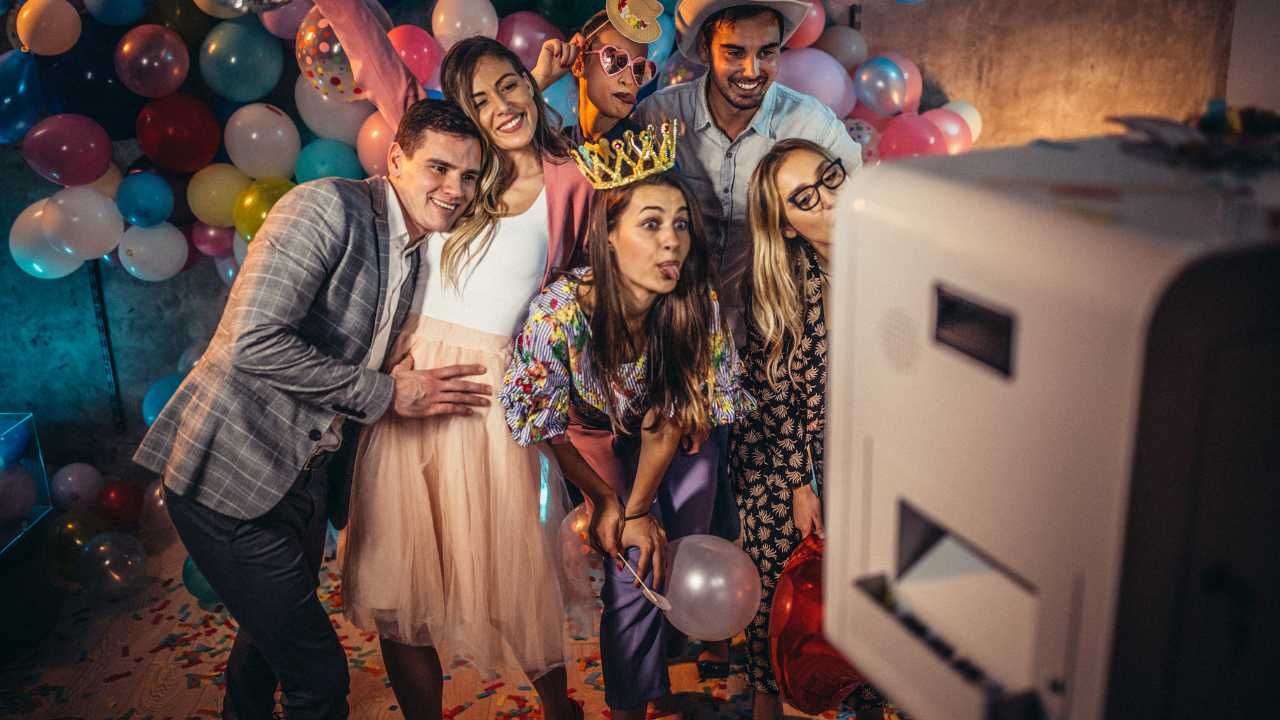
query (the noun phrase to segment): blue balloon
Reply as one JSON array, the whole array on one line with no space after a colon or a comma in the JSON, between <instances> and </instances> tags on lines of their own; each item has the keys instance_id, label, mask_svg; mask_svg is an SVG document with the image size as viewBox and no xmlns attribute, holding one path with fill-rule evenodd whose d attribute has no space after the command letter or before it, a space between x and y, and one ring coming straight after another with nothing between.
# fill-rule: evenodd
<instances>
[{"instance_id":1,"label":"blue balloon","mask_svg":"<svg viewBox=\"0 0 1280 720\"><path fill-rule=\"evenodd\" d=\"M147 172L130 174L121 181L117 193L117 205L122 215L130 224L143 227L150 227L166 220L173 211L174 205L173 191L166 180L155 173Z\"/></svg>"},{"instance_id":2,"label":"blue balloon","mask_svg":"<svg viewBox=\"0 0 1280 720\"><path fill-rule=\"evenodd\" d=\"M98 21L107 25L116 26L129 26L134 24L142 17L146 10L146 4L144 0L84 0L85 9Z\"/></svg>"},{"instance_id":3,"label":"blue balloon","mask_svg":"<svg viewBox=\"0 0 1280 720\"><path fill-rule=\"evenodd\" d=\"M16 422L12 419L0 419L0 469L18 461L25 453L32 435L30 422Z\"/></svg>"},{"instance_id":4,"label":"blue balloon","mask_svg":"<svg viewBox=\"0 0 1280 720\"><path fill-rule=\"evenodd\" d=\"M674 21L670 15L663 14L658 17L658 21L661 28L661 36L649 45L647 54L648 58L661 68L673 52L676 40L676 31Z\"/></svg>"},{"instance_id":5,"label":"blue balloon","mask_svg":"<svg viewBox=\"0 0 1280 720\"><path fill-rule=\"evenodd\" d=\"M162 377L154 382L147 391L144 397L142 405L142 413L144 422L148 428L152 425L171 397L177 390L186 374L181 373L173 373Z\"/></svg>"},{"instance_id":6,"label":"blue balloon","mask_svg":"<svg viewBox=\"0 0 1280 720\"><path fill-rule=\"evenodd\" d=\"M571 74L567 74L543 91L544 100L548 106L561 116L562 120L561 127L568 127L578 124L578 107L579 95L577 79Z\"/></svg>"},{"instance_id":7,"label":"blue balloon","mask_svg":"<svg viewBox=\"0 0 1280 720\"><path fill-rule=\"evenodd\" d=\"M122 140L134 137L136 120L147 99L132 93L119 80L114 64L115 48L126 29L107 26L85 17L79 40L68 52L55 56L38 58L46 114L74 113L91 117L102 125L113 140Z\"/></svg>"},{"instance_id":8,"label":"blue balloon","mask_svg":"<svg viewBox=\"0 0 1280 720\"><path fill-rule=\"evenodd\" d=\"M889 58L878 56L865 61L857 67L853 75L853 83L857 102L865 105L872 111L881 116L892 116L902 111L906 97L906 78L901 68Z\"/></svg>"},{"instance_id":9,"label":"blue balloon","mask_svg":"<svg viewBox=\"0 0 1280 720\"><path fill-rule=\"evenodd\" d=\"M325 177L338 177L352 179L363 179L366 175L360 163L355 149L339 141L325 138L320 138L306 145L299 154L295 167L295 176L298 184Z\"/></svg>"},{"instance_id":10,"label":"blue balloon","mask_svg":"<svg viewBox=\"0 0 1280 720\"><path fill-rule=\"evenodd\" d=\"M219 23L206 37L200 51L199 66L204 82L218 95L233 101L248 102L260 99L269 94L280 80L283 68L283 53L281 41L264 28L253 14Z\"/></svg>"},{"instance_id":11,"label":"blue balloon","mask_svg":"<svg viewBox=\"0 0 1280 720\"><path fill-rule=\"evenodd\" d=\"M441 100L444 99L444 95L442 91L428 88L426 91L427 97L429 99Z\"/></svg>"},{"instance_id":12,"label":"blue balloon","mask_svg":"<svg viewBox=\"0 0 1280 720\"><path fill-rule=\"evenodd\" d=\"M39 118L43 103L43 98L38 73L38 65L33 55L15 49L0 55L0 144L9 144L19 142Z\"/></svg>"}]
</instances>

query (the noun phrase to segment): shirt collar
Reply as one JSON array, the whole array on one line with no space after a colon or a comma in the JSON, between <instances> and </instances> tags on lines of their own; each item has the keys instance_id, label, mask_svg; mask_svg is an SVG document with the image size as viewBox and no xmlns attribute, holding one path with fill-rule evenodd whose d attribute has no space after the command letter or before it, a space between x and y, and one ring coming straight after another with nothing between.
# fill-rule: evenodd
<instances>
[{"instance_id":1,"label":"shirt collar","mask_svg":"<svg viewBox=\"0 0 1280 720\"><path fill-rule=\"evenodd\" d=\"M770 128L778 100L777 82L775 78L770 84L765 96L748 126L758 134L767 137L771 137ZM710 69L708 69L697 82L697 86L694 111L695 130L702 130L713 124L713 120L709 107L707 96L710 79Z\"/></svg>"},{"instance_id":2,"label":"shirt collar","mask_svg":"<svg viewBox=\"0 0 1280 720\"><path fill-rule=\"evenodd\" d=\"M421 238L411 239L396 190L389 180L387 180L387 218L390 246L393 251L405 253L417 246Z\"/></svg>"}]
</instances>

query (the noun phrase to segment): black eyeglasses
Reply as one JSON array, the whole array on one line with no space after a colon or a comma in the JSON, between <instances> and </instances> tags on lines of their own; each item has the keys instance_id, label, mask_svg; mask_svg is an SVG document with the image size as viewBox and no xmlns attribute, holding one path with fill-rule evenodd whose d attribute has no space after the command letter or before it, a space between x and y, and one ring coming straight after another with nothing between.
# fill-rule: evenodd
<instances>
[{"instance_id":1,"label":"black eyeglasses","mask_svg":"<svg viewBox=\"0 0 1280 720\"><path fill-rule=\"evenodd\" d=\"M825 163L819 167L817 174L817 180L811 184L800 186L788 196L788 201L801 211L810 211L817 207L821 199L819 187L823 187L833 191L839 188L846 179L846 172L840 159L836 158Z\"/></svg>"}]
</instances>

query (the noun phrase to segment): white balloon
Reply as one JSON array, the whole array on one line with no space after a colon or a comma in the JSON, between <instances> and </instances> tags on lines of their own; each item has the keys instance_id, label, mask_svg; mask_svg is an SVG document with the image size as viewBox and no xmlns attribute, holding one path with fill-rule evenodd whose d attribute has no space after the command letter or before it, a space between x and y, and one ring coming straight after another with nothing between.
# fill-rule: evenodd
<instances>
[{"instance_id":1,"label":"white balloon","mask_svg":"<svg viewBox=\"0 0 1280 720\"><path fill-rule=\"evenodd\" d=\"M118 254L122 265L127 272L141 280L155 282L169 279L181 271L187 261L188 245L183 233L167 221L148 227L135 226L126 231L120 242Z\"/></svg>"},{"instance_id":2,"label":"white balloon","mask_svg":"<svg viewBox=\"0 0 1280 720\"><path fill-rule=\"evenodd\" d=\"M431 32L447 52L458 41L474 36L496 38L498 27L498 20L496 12L490 0L438 0L432 13Z\"/></svg>"},{"instance_id":3,"label":"white balloon","mask_svg":"<svg viewBox=\"0 0 1280 720\"><path fill-rule=\"evenodd\" d=\"M233 243L233 253L237 267L243 264L248 251L248 243L244 236L237 232L234 234Z\"/></svg>"},{"instance_id":4,"label":"white balloon","mask_svg":"<svg viewBox=\"0 0 1280 720\"><path fill-rule=\"evenodd\" d=\"M299 113L307 127L320 137L337 140L354 147L360 130L364 122L376 109L369 101L347 102L319 93L304 76L300 75L295 83L294 94Z\"/></svg>"},{"instance_id":5,"label":"white balloon","mask_svg":"<svg viewBox=\"0 0 1280 720\"><path fill-rule=\"evenodd\" d=\"M41 227L48 242L57 250L79 260L95 259L112 251L119 243L124 227L124 222L115 202L101 192L89 186L76 186L62 189L49 199L44 209Z\"/></svg>"},{"instance_id":6,"label":"white balloon","mask_svg":"<svg viewBox=\"0 0 1280 720\"><path fill-rule=\"evenodd\" d=\"M971 132L972 142L976 144L983 128L983 122L981 114L975 106L968 102L964 101L952 101L943 106L944 109L950 110L960 115L968 125Z\"/></svg>"},{"instance_id":7,"label":"white balloon","mask_svg":"<svg viewBox=\"0 0 1280 720\"><path fill-rule=\"evenodd\" d=\"M15 220L11 228L9 239L9 248L15 262L24 272L41 279L59 279L72 273L82 265L83 261L56 249L47 241L42 226L43 211L48 199L41 199L27 207Z\"/></svg>"},{"instance_id":8,"label":"white balloon","mask_svg":"<svg viewBox=\"0 0 1280 720\"><path fill-rule=\"evenodd\" d=\"M858 30L846 25L831 25L826 28L812 47L825 51L833 57L848 71L853 70L868 57L868 46L864 37Z\"/></svg>"},{"instance_id":9,"label":"white balloon","mask_svg":"<svg viewBox=\"0 0 1280 720\"><path fill-rule=\"evenodd\" d=\"M276 177L291 178L301 146L299 133L292 120L280 108L264 103L253 103L240 108L228 119L224 135L227 152L233 164L251 178Z\"/></svg>"},{"instance_id":10,"label":"white balloon","mask_svg":"<svg viewBox=\"0 0 1280 720\"><path fill-rule=\"evenodd\" d=\"M227 287L231 287L238 272L239 266L234 256L214 257L215 266L219 276Z\"/></svg>"},{"instance_id":11,"label":"white balloon","mask_svg":"<svg viewBox=\"0 0 1280 720\"><path fill-rule=\"evenodd\" d=\"M669 545L670 571L663 592L673 607L665 615L675 627L692 639L707 641L725 640L735 635L748 625L758 610L762 592L758 571L749 557L732 542L710 535L691 535L676 540Z\"/></svg>"}]
</instances>

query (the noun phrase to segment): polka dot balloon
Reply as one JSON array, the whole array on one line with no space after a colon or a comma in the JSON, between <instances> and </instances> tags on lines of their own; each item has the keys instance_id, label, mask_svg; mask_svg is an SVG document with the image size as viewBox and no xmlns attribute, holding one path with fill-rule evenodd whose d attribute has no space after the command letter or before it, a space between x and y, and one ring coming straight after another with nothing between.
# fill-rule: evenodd
<instances>
[{"instance_id":1,"label":"polka dot balloon","mask_svg":"<svg viewBox=\"0 0 1280 720\"><path fill-rule=\"evenodd\" d=\"M318 92L327 97L350 102L366 99L366 90L356 84L350 62L330 22L321 13L319 7L314 7L306 15L299 27L295 44L297 61L302 75ZM391 29L391 20L379 3L375 0L367 4L386 32Z\"/></svg>"}]
</instances>

